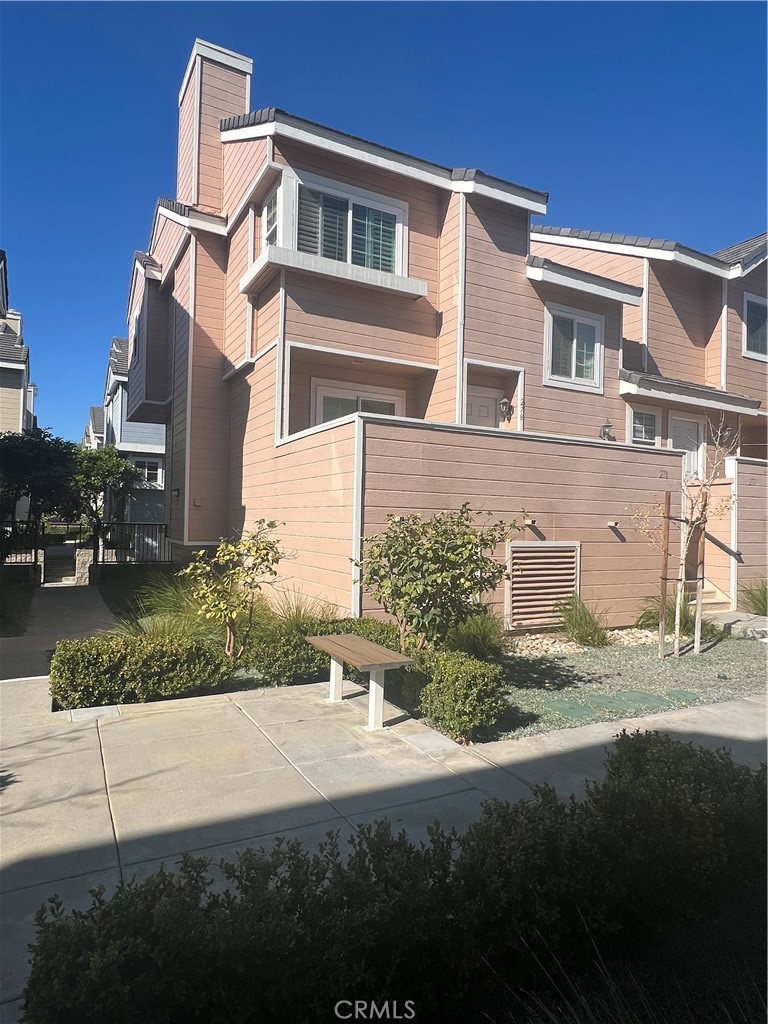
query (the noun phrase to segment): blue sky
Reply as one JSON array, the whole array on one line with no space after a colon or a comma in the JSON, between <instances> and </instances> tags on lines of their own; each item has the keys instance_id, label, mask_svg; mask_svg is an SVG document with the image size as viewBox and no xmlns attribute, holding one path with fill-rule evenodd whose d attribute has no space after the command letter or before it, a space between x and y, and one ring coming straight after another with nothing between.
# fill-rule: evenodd
<instances>
[{"instance_id":1,"label":"blue sky","mask_svg":"<svg viewBox=\"0 0 768 1024\"><path fill-rule=\"evenodd\" d=\"M5 3L0 6L0 127L2 134L0 245L8 251L11 304L22 311L38 395L39 424L79 441L90 404L100 404L110 338L126 333L125 310L133 251L146 246L156 198L174 195L178 87L196 35L255 58L252 107L271 105L443 164L471 166L552 194L546 223L671 238L710 252L766 229L766 7L760 3L574 3L85 3Z\"/></svg>"}]
</instances>

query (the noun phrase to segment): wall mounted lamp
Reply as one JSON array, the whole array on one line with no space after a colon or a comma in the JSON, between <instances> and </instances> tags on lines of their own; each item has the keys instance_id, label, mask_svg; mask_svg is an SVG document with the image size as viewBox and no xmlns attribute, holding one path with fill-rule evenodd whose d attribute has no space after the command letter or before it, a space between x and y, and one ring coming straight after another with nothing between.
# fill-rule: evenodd
<instances>
[{"instance_id":1,"label":"wall mounted lamp","mask_svg":"<svg viewBox=\"0 0 768 1024\"><path fill-rule=\"evenodd\" d=\"M614 529L618 529L619 525L619 521L608 521L607 526L610 528Z\"/></svg>"},{"instance_id":2,"label":"wall mounted lamp","mask_svg":"<svg viewBox=\"0 0 768 1024\"><path fill-rule=\"evenodd\" d=\"M526 526L535 527L536 525L537 520L534 518L525 518L524 521L524 525Z\"/></svg>"},{"instance_id":3,"label":"wall mounted lamp","mask_svg":"<svg viewBox=\"0 0 768 1024\"><path fill-rule=\"evenodd\" d=\"M172 497L177 499L180 495L180 489L178 488L174 488L171 492Z\"/></svg>"},{"instance_id":4,"label":"wall mounted lamp","mask_svg":"<svg viewBox=\"0 0 768 1024\"><path fill-rule=\"evenodd\" d=\"M613 426L612 422L607 418L606 421L600 426L599 435L600 440L609 440L611 435L611 431Z\"/></svg>"},{"instance_id":5,"label":"wall mounted lamp","mask_svg":"<svg viewBox=\"0 0 768 1024\"><path fill-rule=\"evenodd\" d=\"M506 397L502 397L499 402L499 407L502 418L508 422L510 421L514 410L511 400Z\"/></svg>"}]
</instances>

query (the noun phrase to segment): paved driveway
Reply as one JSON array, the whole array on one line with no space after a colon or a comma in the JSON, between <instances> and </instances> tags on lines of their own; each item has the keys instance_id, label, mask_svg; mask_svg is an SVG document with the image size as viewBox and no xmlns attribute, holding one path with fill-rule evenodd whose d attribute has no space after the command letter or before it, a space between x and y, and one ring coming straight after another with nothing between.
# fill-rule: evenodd
<instances>
[{"instance_id":1,"label":"paved driveway","mask_svg":"<svg viewBox=\"0 0 768 1024\"><path fill-rule=\"evenodd\" d=\"M564 794L582 791L584 779L600 777L605 747L621 726L659 729L712 746L729 743L740 761L755 764L765 756L765 701L755 698L673 712L623 723L611 722L521 739L463 748L385 704L386 731L365 733L366 694L349 683L343 704L328 705L322 685L263 690L109 709L51 713L45 678L0 682L0 731L3 743L0 884L2 907L0 1023L14 1020L26 971L26 944L33 938L36 907L55 891L70 908L89 904L88 890L100 882L110 889L122 878L145 875L189 850L218 859L250 846L268 845L277 834L296 837L312 847L335 828L345 837L360 823L386 817L418 840L434 820L461 830L479 815L482 801L491 796L514 800L528 796L532 784L549 780Z\"/></svg>"}]
</instances>

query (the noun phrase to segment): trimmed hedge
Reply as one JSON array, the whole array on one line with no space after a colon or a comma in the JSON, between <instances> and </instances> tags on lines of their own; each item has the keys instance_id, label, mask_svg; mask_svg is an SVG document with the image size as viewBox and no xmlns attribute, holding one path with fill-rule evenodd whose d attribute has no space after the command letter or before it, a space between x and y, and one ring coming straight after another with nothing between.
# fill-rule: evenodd
<instances>
[{"instance_id":1,"label":"trimmed hedge","mask_svg":"<svg viewBox=\"0 0 768 1024\"><path fill-rule=\"evenodd\" d=\"M422 655L418 660L419 666L430 678L422 690L419 705L421 712L451 738L461 741L469 741L477 730L494 726L507 706L504 692L501 669L498 665L486 663L459 652L445 651Z\"/></svg>"},{"instance_id":2,"label":"trimmed hedge","mask_svg":"<svg viewBox=\"0 0 768 1024\"><path fill-rule=\"evenodd\" d=\"M228 675L229 667L220 652L203 642L172 637L105 635L61 641L56 645L50 668L50 695L61 709L79 708L121 703L138 703L169 698L191 696L216 689Z\"/></svg>"},{"instance_id":3,"label":"trimmed hedge","mask_svg":"<svg viewBox=\"0 0 768 1024\"><path fill-rule=\"evenodd\" d=\"M39 910L22 1019L27 1024L176 1024L242 1024L332 1020L339 999L414 1002L418 1020L441 1019L453 996L479 991L488 981L487 967L503 971L511 986L526 988L542 979L544 951L566 966L594 958L595 945L620 934L660 933L683 917L702 915L735 878L759 892L765 882L765 768L756 773L736 765L726 751L708 752L657 734L622 735L607 761L605 782L590 787L585 801L562 801L550 786L538 787L529 801L486 803L481 819L459 838L433 825L428 844L411 845L403 833L393 837L388 821L362 827L343 851L334 832L315 855L304 851L298 842L279 840L269 849L241 853L234 864L221 863L228 889L212 893L207 861L184 857L177 876L161 870L143 881L121 884L111 899L96 888L90 909L66 914L56 898Z\"/></svg>"}]
</instances>

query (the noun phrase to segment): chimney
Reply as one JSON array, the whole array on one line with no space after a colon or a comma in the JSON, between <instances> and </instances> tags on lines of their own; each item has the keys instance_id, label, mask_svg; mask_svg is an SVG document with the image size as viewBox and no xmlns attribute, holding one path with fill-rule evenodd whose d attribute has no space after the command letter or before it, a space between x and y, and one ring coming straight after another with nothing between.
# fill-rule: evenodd
<instances>
[{"instance_id":1,"label":"chimney","mask_svg":"<svg viewBox=\"0 0 768 1024\"><path fill-rule=\"evenodd\" d=\"M222 118L248 113L250 101L250 84L253 63L251 59L196 38L179 94L179 124L177 178L177 200L217 214L222 210L222 148L219 125Z\"/></svg>"}]
</instances>

